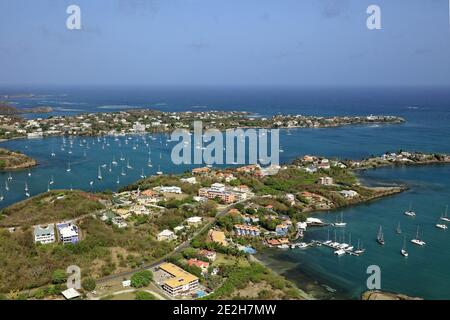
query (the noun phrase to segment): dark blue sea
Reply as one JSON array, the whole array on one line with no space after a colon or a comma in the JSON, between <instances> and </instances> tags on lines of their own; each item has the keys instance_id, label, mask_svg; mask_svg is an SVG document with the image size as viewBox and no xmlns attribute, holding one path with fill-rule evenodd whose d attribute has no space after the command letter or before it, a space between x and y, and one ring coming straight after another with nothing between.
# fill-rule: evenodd
<instances>
[{"instance_id":1,"label":"dark blue sea","mask_svg":"<svg viewBox=\"0 0 450 320\"><path fill-rule=\"evenodd\" d=\"M7 101L20 108L50 105L55 109L54 115L72 115L85 112L105 112L136 108L147 108L169 111L243 110L262 116L280 113L311 115L355 115L386 114L402 116L408 121L403 125L391 125L356 126L327 129L298 129L281 132L280 142L284 152L280 154L281 162L286 163L301 155L310 154L356 159L391 151L403 150L450 153L450 90L446 88L217 88L62 88L0 88L0 95L34 93L34 97L13 97ZM305 274L346 297L358 297L366 288L366 270L369 265L380 265L382 289L430 299L450 299L450 231L439 230L434 226L450 201L450 165L379 169L359 173L362 182L373 185L407 184L410 189L405 193L343 210L347 226L343 234L340 230L336 237L351 237L353 245L359 239L367 250L361 257L346 256L336 257L327 248L310 248L306 250L269 251L266 256L273 268L302 285L300 274ZM27 140L16 140L0 143L2 147L21 151L38 160L39 166L31 170L12 173L13 181L8 183L9 191L5 190L6 173L0 174L0 191L5 195L1 207L25 199L24 187L27 182L31 196L49 189L68 188L91 190L115 190L138 179L143 172L147 176L155 173L159 169L165 173L182 172L192 167L176 166L169 161L172 143L167 141L165 136L155 134L154 139L133 136L126 145L124 137L116 141L110 137L106 142L88 137L85 142L78 138L65 142L64 152L62 138ZM307 232L306 240L327 239L328 229L314 229ZM414 237L419 225L421 238L428 243L423 247L415 247L408 241ZM385 231L386 244L382 248L374 241L380 224ZM342 211L317 214L324 220L333 222ZM409 218L402 214L412 204L417 214L417 218ZM403 235L407 237L408 259L399 254L403 244ZM402 237L396 234L395 229L399 221L403 230ZM150 151L153 167L146 166ZM113 157L119 164L108 169ZM99 166L104 180L97 180ZM51 116L33 114L26 117L44 117ZM128 160L132 169L125 167ZM71 172L66 171L70 162ZM126 160L120 162L121 154ZM334 238L334 229L329 231ZM53 150L57 156L50 156Z\"/></svg>"}]
</instances>

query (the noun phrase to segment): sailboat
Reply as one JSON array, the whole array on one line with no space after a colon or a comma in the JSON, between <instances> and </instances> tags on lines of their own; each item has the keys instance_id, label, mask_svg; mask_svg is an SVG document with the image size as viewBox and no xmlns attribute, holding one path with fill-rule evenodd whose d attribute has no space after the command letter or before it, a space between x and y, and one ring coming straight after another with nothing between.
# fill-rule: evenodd
<instances>
[{"instance_id":1,"label":"sailboat","mask_svg":"<svg viewBox=\"0 0 450 320\"><path fill-rule=\"evenodd\" d=\"M28 176L31 177L31 172L29 168L28 171Z\"/></svg>"},{"instance_id":2,"label":"sailboat","mask_svg":"<svg viewBox=\"0 0 450 320\"><path fill-rule=\"evenodd\" d=\"M54 151L54 148L52 147L51 157L55 157L56 155Z\"/></svg>"},{"instance_id":3,"label":"sailboat","mask_svg":"<svg viewBox=\"0 0 450 320\"><path fill-rule=\"evenodd\" d=\"M123 153L121 153L120 160L121 161L125 161L125 159L123 155Z\"/></svg>"},{"instance_id":4,"label":"sailboat","mask_svg":"<svg viewBox=\"0 0 450 320\"><path fill-rule=\"evenodd\" d=\"M443 224L437 223L435 226L440 229L446 230L448 229L447 225Z\"/></svg>"},{"instance_id":5,"label":"sailboat","mask_svg":"<svg viewBox=\"0 0 450 320\"><path fill-rule=\"evenodd\" d=\"M144 169L142 169L141 176L139 176L143 179L147 177L146 176L144 173Z\"/></svg>"},{"instance_id":6,"label":"sailboat","mask_svg":"<svg viewBox=\"0 0 450 320\"><path fill-rule=\"evenodd\" d=\"M412 207L411 202L408 210L404 212L404 214L411 217L415 217L416 215L416 214L412 209Z\"/></svg>"},{"instance_id":7,"label":"sailboat","mask_svg":"<svg viewBox=\"0 0 450 320\"><path fill-rule=\"evenodd\" d=\"M402 250L401 248L401 253L404 257L408 257L409 254L408 253L406 250L406 237L404 237L404 242Z\"/></svg>"},{"instance_id":8,"label":"sailboat","mask_svg":"<svg viewBox=\"0 0 450 320\"><path fill-rule=\"evenodd\" d=\"M0 193L0 201L3 201L4 199L3 193Z\"/></svg>"},{"instance_id":9,"label":"sailboat","mask_svg":"<svg viewBox=\"0 0 450 320\"><path fill-rule=\"evenodd\" d=\"M344 227L348 224L344 222L343 221L343 212L341 212L341 221L339 222L334 223L334 226L337 227Z\"/></svg>"},{"instance_id":10,"label":"sailboat","mask_svg":"<svg viewBox=\"0 0 450 320\"><path fill-rule=\"evenodd\" d=\"M51 179L49 182L50 185L53 185L54 183L54 178L52 174Z\"/></svg>"},{"instance_id":11,"label":"sailboat","mask_svg":"<svg viewBox=\"0 0 450 320\"><path fill-rule=\"evenodd\" d=\"M418 245L422 246L426 244L423 240L420 240L419 235L419 227L417 227L416 238L411 240L411 242L417 245Z\"/></svg>"},{"instance_id":12,"label":"sailboat","mask_svg":"<svg viewBox=\"0 0 450 320\"><path fill-rule=\"evenodd\" d=\"M400 223L399 221L397 228L396 227L396 232L397 234L401 234L402 232L400 225Z\"/></svg>"},{"instance_id":13,"label":"sailboat","mask_svg":"<svg viewBox=\"0 0 450 320\"><path fill-rule=\"evenodd\" d=\"M126 165L127 169L133 169L129 162L129 160L127 160L127 167Z\"/></svg>"},{"instance_id":14,"label":"sailboat","mask_svg":"<svg viewBox=\"0 0 450 320\"><path fill-rule=\"evenodd\" d=\"M385 243L384 239L384 235L382 231L382 226L380 226L379 231L377 237L377 241L380 245L384 245Z\"/></svg>"},{"instance_id":15,"label":"sailboat","mask_svg":"<svg viewBox=\"0 0 450 320\"><path fill-rule=\"evenodd\" d=\"M24 189L26 197L30 197L29 190L27 182L25 182L25 189Z\"/></svg>"},{"instance_id":16,"label":"sailboat","mask_svg":"<svg viewBox=\"0 0 450 320\"><path fill-rule=\"evenodd\" d=\"M360 254L364 253L365 251L362 246L359 239L358 238L358 243L357 248L354 252L354 253L359 255Z\"/></svg>"},{"instance_id":17,"label":"sailboat","mask_svg":"<svg viewBox=\"0 0 450 320\"><path fill-rule=\"evenodd\" d=\"M116 184L120 184L120 179L121 178L117 177Z\"/></svg>"},{"instance_id":18,"label":"sailboat","mask_svg":"<svg viewBox=\"0 0 450 320\"><path fill-rule=\"evenodd\" d=\"M111 163L112 163L112 165L116 166L118 164L117 161L116 161L114 156L113 155L113 159Z\"/></svg>"},{"instance_id":19,"label":"sailboat","mask_svg":"<svg viewBox=\"0 0 450 320\"><path fill-rule=\"evenodd\" d=\"M47 191L48 192L50 192L50 182L48 182Z\"/></svg>"},{"instance_id":20,"label":"sailboat","mask_svg":"<svg viewBox=\"0 0 450 320\"><path fill-rule=\"evenodd\" d=\"M112 165L110 162L108 171L111 173L112 171Z\"/></svg>"},{"instance_id":21,"label":"sailboat","mask_svg":"<svg viewBox=\"0 0 450 320\"><path fill-rule=\"evenodd\" d=\"M163 173L160 169L160 167L158 164L158 171L155 173L158 175L163 175Z\"/></svg>"},{"instance_id":22,"label":"sailboat","mask_svg":"<svg viewBox=\"0 0 450 320\"><path fill-rule=\"evenodd\" d=\"M148 167L152 167L151 157L149 154L147 165Z\"/></svg>"},{"instance_id":23,"label":"sailboat","mask_svg":"<svg viewBox=\"0 0 450 320\"><path fill-rule=\"evenodd\" d=\"M123 167L122 168L121 175L124 176L126 176L126 174Z\"/></svg>"},{"instance_id":24,"label":"sailboat","mask_svg":"<svg viewBox=\"0 0 450 320\"><path fill-rule=\"evenodd\" d=\"M9 191L9 189L8 180L5 180L5 190L8 191Z\"/></svg>"},{"instance_id":25,"label":"sailboat","mask_svg":"<svg viewBox=\"0 0 450 320\"><path fill-rule=\"evenodd\" d=\"M11 173L9 173L8 180L11 181L13 180Z\"/></svg>"},{"instance_id":26,"label":"sailboat","mask_svg":"<svg viewBox=\"0 0 450 320\"><path fill-rule=\"evenodd\" d=\"M101 167L99 165L98 170L98 178L97 176L98 180L102 180L103 179L101 171Z\"/></svg>"},{"instance_id":27,"label":"sailboat","mask_svg":"<svg viewBox=\"0 0 450 320\"><path fill-rule=\"evenodd\" d=\"M67 172L71 172L71 170L70 161L68 164L68 168L66 170Z\"/></svg>"},{"instance_id":28,"label":"sailboat","mask_svg":"<svg viewBox=\"0 0 450 320\"><path fill-rule=\"evenodd\" d=\"M450 222L450 218L447 217L448 210L448 206L447 204L444 215L440 218L442 221Z\"/></svg>"}]
</instances>

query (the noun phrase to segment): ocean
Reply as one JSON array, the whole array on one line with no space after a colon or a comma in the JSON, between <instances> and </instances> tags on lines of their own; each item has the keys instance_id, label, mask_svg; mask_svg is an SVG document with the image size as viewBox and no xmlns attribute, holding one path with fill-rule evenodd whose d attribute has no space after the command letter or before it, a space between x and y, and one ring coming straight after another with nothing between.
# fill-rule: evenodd
<instances>
[{"instance_id":1,"label":"ocean","mask_svg":"<svg viewBox=\"0 0 450 320\"><path fill-rule=\"evenodd\" d=\"M9 101L19 107L52 106L55 110L54 115L72 115L84 112L103 112L137 108L149 108L167 111L243 110L262 116L280 113L311 115L354 115L387 114L402 116L408 121L404 124L342 127L338 128L282 130L280 136L281 148L280 161L285 164L302 155L308 154L357 159L392 151L402 150L450 153L450 90L442 88L217 88L204 88L19 88L0 88L0 94L35 93L33 97L13 97ZM354 246L359 239L367 250L361 257L344 256L336 258L328 248L317 248L286 250L268 250L264 254L272 267L301 286L305 275L334 290L340 297L357 298L366 288L367 266L378 265L381 269L381 289L431 299L450 299L450 274L446 271L450 266L450 231L439 230L434 226L450 200L450 166L439 165L426 167L386 168L359 172L361 181L371 185L406 184L410 189L402 194L333 212L315 214L322 219L333 223L342 211L347 225L344 232L338 230L337 237L351 238ZM140 178L143 170L145 175L154 174L159 169L165 173L179 173L192 168L188 166L175 166L168 161L172 144L162 135L154 135L155 139L134 137L125 145L125 137L115 142L113 138L107 138L108 145L94 138L86 138L89 149L80 146L80 138L73 139L71 155L69 139L62 152L63 138L13 140L1 143L1 147L21 151L38 160L39 166L31 170L11 173L14 180L8 183L9 191L5 190L6 173L0 173L0 190L4 196L1 208L24 199L25 181L32 196L50 189L69 188L91 190L115 190ZM326 240L328 229L315 228L306 232L306 240ZM428 243L423 247L416 247L408 241L415 235L419 225L421 238ZM386 246L381 247L374 241L380 224L385 231ZM417 213L417 218L410 218L402 214L411 204ZM407 239L409 258L400 255L404 235ZM399 221L404 233L399 236L394 232ZM119 164L109 169L109 164L114 157ZM153 167L146 166L150 151ZM97 179L99 167L104 179ZM50 116L32 114L26 117L43 117ZM334 230L330 228L330 235L334 238ZM128 160L132 169L125 167ZM126 160L120 161L121 153ZM70 161L71 173L67 170Z\"/></svg>"}]
</instances>

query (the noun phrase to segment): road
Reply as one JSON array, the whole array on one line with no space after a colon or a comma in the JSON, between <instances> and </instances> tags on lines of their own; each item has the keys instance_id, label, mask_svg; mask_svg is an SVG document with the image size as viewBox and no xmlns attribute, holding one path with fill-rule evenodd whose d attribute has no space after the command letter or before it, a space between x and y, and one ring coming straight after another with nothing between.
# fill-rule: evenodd
<instances>
[{"instance_id":1,"label":"road","mask_svg":"<svg viewBox=\"0 0 450 320\"><path fill-rule=\"evenodd\" d=\"M155 267L172 256L176 254L181 252L188 247L189 247L191 240L203 232L210 228L216 223L217 219L227 213L229 209L237 204L245 202L251 199L247 199L232 204L226 207L217 213L213 220L206 224L195 233L194 233L193 237L187 240L174 249L175 250L153 262L148 264L144 264L142 267L112 275L101 278L97 280L97 284L100 284L114 280L126 278L143 269L150 269Z\"/></svg>"}]
</instances>

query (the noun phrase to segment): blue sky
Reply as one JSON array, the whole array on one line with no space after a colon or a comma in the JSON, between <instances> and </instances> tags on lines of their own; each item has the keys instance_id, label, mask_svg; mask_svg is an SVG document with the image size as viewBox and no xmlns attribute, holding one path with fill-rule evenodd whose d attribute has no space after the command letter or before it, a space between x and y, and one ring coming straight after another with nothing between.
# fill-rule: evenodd
<instances>
[{"instance_id":1,"label":"blue sky","mask_svg":"<svg viewBox=\"0 0 450 320\"><path fill-rule=\"evenodd\" d=\"M69 0L0 0L0 85L171 85L334 86L411 85L450 86L450 34L448 0ZM71 4L80 5L82 12L82 31L70 31L66 29L66 7ZM378 4L382 10L382 30L370 31L366 28L366 8L371 4Z\"/></svg>"}]
</instances>

